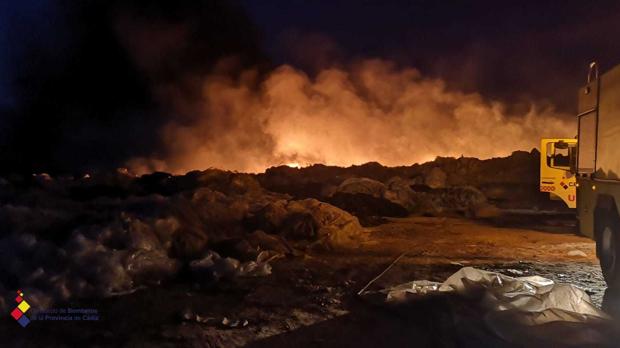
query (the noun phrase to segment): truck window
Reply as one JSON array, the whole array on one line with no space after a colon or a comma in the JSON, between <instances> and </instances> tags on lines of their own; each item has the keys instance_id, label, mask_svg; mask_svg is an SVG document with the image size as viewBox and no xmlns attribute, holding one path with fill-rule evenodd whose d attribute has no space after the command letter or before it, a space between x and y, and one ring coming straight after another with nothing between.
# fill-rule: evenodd
<instances>
[{"instance_id":1,"label":"truck window","mask_svg":"<svg viewBox=\"0 0 620 348\"><path fill-rule=\"evenodd\" d=\"M570 165L569 149L568 147L565 149L555 149L554 158L554 166L559 167L569 167Z\"/></svg>"},{"instance_id":2,"label":"truck window","mask_svg":"<svg viewBox=\"0 0 620 348\"><path fill-rule=\"evenodd\" d=\"M555 147L553 142L548 142L546 148L546 161L548 167L564 167L568 170L570 167L571 155L572 151L570 147L568 147L565 149L559 149Z\"/></svg>"},{"instance_id":3,"label":"truck window","mask_svg":"<svg viewBox=\"0 0 620 348\"><path fill-rule=\"evenodd\" d=\"M550 142L546 144L546 163L548 167L553 167L553 144L554 143Z\"/></svg>"}]
</instances>

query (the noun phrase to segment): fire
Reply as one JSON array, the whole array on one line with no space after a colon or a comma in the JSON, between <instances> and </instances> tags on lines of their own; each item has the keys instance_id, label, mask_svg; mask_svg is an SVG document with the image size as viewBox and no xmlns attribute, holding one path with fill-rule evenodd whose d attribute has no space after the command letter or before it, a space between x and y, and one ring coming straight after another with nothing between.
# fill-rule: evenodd
<instances>
[{"instance_id":1,"label":"fire","mask_svg":"<svg viewBox=\"0 0 620 348\"><path fill-rule=\"evenodd\" d=\"M291 163L286 163L286 166L293 168L300 169L301 167L301 165L299 163L295 162L289 162Z\"/></svg>"},{"instance_id":2,"label":"fire","mask_svg":"<svg viewBox=\"0 0 620 348\"><path fill-rule=\"evenodd\" d=\"M181 92L173 94L180 108L194 110L195 119L169 123L162 131L168 152L161 158L135 159L128 165L145 170L164 170L178 173L209 167L260 173L269 167L283 163L298 168L303 164L319 163L344 166L376 161L388 166L407 165L432 159L437 156L470 156L485 158L507 155L516 150L529 150L537 146L540 138L550 134L559 137L572 137L576 131L568 115L562 115L549 108L540 110L534 104L526 114L509 114L500 102L485 100L481 95L448 90L442 80L424 78L419 71L409 68L399 69L391 62L380 60L367 60L347 69L325 69L313 78L289 66L283 66L273 71L263 81L257 82L255 72L246 72L237 80L215 75L204 82L201 100L183 100Z\"/></svg>"}]
</instances>

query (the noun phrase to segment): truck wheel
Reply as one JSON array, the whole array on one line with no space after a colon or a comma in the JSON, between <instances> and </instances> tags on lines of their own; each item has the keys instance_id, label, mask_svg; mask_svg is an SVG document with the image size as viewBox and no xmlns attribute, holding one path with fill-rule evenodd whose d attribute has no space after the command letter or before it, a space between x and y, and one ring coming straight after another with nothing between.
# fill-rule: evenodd
<instances>
[{"instance_id":1,"label":"truck wheel","mask_svg":"<svg viewBox=\"0 0 620 348\"><path fill-rule=\"evenodd\" d=\"M597 235L597 243L598 255L603 275L607 283L608 287L617 289L620 288L620 233L618 227L618 219L606 216L601 219Z\"/></svg>"}]
</instances>

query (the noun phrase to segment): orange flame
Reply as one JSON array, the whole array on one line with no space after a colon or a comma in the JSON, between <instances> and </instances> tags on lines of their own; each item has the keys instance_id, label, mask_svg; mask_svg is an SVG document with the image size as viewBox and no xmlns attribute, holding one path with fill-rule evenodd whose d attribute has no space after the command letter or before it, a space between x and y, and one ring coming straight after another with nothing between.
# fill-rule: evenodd
<instances>
[{"instance_id":1,"label":"orange flame","mask_svg":"<svg viewBox=\"0 0 620 348\"><path fill-rule=\"evenodd\" d=\"M290 166L299 167L301 163L321 163L344 166L376 161L388 166L405 165L431 160L437 156L472 156L482 158L507 155L516 150L529 150L537 145L541 137L571 137L577 132L570 116L559 114L550 108L539 110L534 104L526 114L507 114L505 105L496 101L488 101L478 94L449 91L442 80L424 78L415 68L398 69L393 63L382 60L366 60L348 69L325 69L313 78L289 66L283 66L275 70L255 88L255 72L248 71L237 81L215 75L204 82L203 99L199 102L178 99L177 106L193 110L197 117L189 122L172 122L163 129L168 154L160 158L136 158L128 164L135 171L165 170L178 173L210 167L259 173L270 166L286 163Z\"/></svg>"}]
</instances>

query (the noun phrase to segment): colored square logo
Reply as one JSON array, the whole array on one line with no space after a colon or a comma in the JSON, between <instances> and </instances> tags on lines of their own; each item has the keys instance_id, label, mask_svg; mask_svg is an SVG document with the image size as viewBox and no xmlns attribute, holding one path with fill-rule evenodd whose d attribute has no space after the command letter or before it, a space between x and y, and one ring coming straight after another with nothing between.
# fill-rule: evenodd
<instances>
[{"instance_id":1,"label":"colored square logo","mask_svg":"<svg viewBox=\"0 0 620 348\"><path fill-rule=\"evenodd\" d=\"M18 303L22 302L23 298L21 296L17 296L15 299L16 302Z\"/></svg>"},{"instance_id":2,"label":"colored square logo","mask_svg":"<svg viewBox=\"0 0 620 348\"><path fill-rule=\"evenodd\" d=\"M30 308L30 305L25 300L21 302L17 307L18 308L24 313Z\"/></svg>"},{"instance_id":3,"label":"colored square logo","mask_svg":"<svg viewBox=\"0 0 620 348\"><path fill-rule=\"evenodd\" d=\"M16 308L11 312L11 316L16 320L23 316L22 310L21 312L18 308Z\"/></svg>"},{"instance_id":4,"label":"colored square logo","mask_svg":"<svg viewBox=\"0 0 620 348\"><path fill-rule=\"evenodd\" d=\"M21 318L16 321L23 327L26 327L30 322L30 321L27 316L22 316Z\"/></svg>"}]
</instances>

